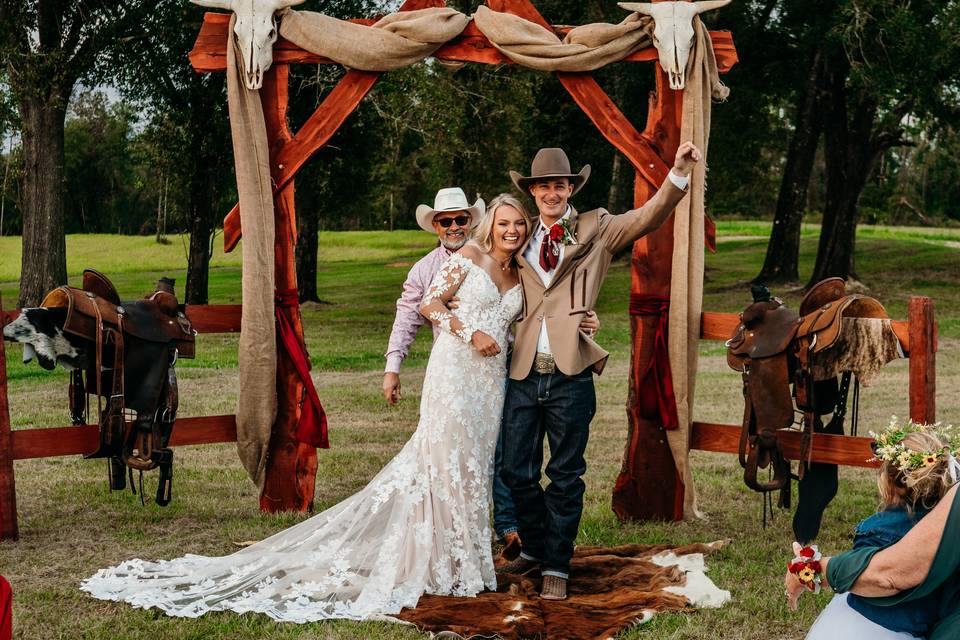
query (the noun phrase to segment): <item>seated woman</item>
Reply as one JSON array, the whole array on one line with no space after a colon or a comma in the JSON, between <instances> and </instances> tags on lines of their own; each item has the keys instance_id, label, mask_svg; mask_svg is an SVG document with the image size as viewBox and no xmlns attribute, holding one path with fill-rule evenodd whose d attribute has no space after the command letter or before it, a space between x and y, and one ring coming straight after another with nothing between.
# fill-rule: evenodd
<instances>
[{"instance_id":1,"label":"seated woman","mask_svg":"<svg viewBox=\"0 0 960 640\"><path fill-rule=\"evenodd\" d=\"M946 624L957 599L960 554L950 548L960 543L955 534L939 551L930 538L935 534L938 544L948 523L960 532L960 522L948 522L946 512L954 503L959 466L953 456L948 431L912 424L892 428L877 437L877 458L883 461L877 478L882 510L857 525L853 551L831 558L818 559L826 581L838 594L821 614L807 636L808 640L847 640L855 636L885 639L924 637L931 633L933 638L960 637ZM788 597L793 608L800 593L812 585L813 570L799 571L805 564L818 565L802 561L792 566L785 579ZM925 533L922 543L927 549L904 548L915 536L911 530ZM932 508L930 527L915 525ZM907 566L897 567L886 563L901 559ZM917 562L927 565L919 573ZM956 555L955 562L948 557L952 552ZM932 551L938 550L935 564Z\"/></svg>"}]
</instances>

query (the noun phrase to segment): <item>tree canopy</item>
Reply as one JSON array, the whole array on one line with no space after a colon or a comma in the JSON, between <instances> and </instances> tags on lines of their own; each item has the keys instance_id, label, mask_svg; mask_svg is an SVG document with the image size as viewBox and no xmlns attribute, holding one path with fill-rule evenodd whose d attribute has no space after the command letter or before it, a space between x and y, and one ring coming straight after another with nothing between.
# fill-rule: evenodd
<instances>
[{"instance_id":1,"label":"tree canopy","mask_svg":"<svg viewBox=\"0 0 960 640\"><path fill-rule=\"evenodd\" d=\"M714 108L708 202L711 215L825 221L820 273L835 272L844 259L852 269L853 234L841 248L827 246L858 222L942 223L960 219L959 73L960 4L953 2L759 0L735 3L704 16L708 26L733 30L741 62L723 79L733 89L729 101ZM157 0L129 26L133 8L110 9L100 3L37 1L3 13L5 69L0 84L0 128L4 165L2 234L21 233L29 200L23 138L24 87L64 100L63 177L64 232L156 233L161 218L169 231L197 235L198 268L207 268L203 250L235 197L222 74L197 75L186 59L204 10L179 0ZM383 76L366 101L297 177L298 213L305 230L413 228L416 204L430 202L437 188L456 185L488 199L512 188L507 170L525 170L537 147L565 146L574 165L592 164L593 176L577 201L621 212L630 206L633 176L628 162L603 139L553 76L508 65L448 65L431 60ZM624 63L603 68L595 77L638 128L642 128L654 74L650 64ZM336 65L291 67L291 127L303 122L344 73ZM611 2L540 0L538 8L554 25L620 21L625 13ZM43 58L22 43L30 29L45 43L44 7L56 6L63 16L56 34L64 46ZM343 18L375 15L390 9L373 0L327 1L302 6ZM103 13L96 26L114 21L110 30L83 26L69 3ZM777 259L798 233L771 250ZM477 2L449 3L469 13ZM205 284L197 290L197 299L205 298Z\"/></svg>"}]
</instances>

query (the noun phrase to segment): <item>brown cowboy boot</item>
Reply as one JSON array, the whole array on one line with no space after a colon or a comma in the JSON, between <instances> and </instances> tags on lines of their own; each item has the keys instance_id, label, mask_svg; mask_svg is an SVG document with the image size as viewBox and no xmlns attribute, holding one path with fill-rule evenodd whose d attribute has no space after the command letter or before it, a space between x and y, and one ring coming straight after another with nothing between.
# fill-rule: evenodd
<instances>
[{"instance_id":1,"label":"brown cowboy boot","mask_svg":"<svg viewBox=\"0 0 960 640\"><path fill-rule=\"evenodd\" d=\"M558 576L550 575L543 576L540 598L547 600L565 600L567 597L567 579Z\"/></svg>"},{"instance_id":2,"label":"brown cowboy boot","mask_svg":"<svg viewBox=\"0 0 960 640\"><path fill-rule=\"evenodd\" d=\"M509 561L499 567L495 570L497 574L510 574L522 576L530 573L540 567L540 562L528 559L518 555L514 560Z\"/></svg>"}]
</instances>

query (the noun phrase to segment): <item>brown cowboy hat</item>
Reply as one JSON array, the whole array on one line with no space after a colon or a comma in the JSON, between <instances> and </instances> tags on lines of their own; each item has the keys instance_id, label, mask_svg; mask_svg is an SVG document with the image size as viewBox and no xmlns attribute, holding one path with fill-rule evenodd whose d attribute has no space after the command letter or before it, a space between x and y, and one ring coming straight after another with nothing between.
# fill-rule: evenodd
<instances>
[{"instance_id":1,"label":"brown cowboy hat","mask_svg":"<svg viewBox=\"0 0 960 640\"><path fill-rule=\"evenodd\" d=\"M530 176L523 176L515 171L510 171L510 177L518 189L525 194L529 194L529 186L542 179L558 178L563 177L568 178L574 187L572 195L577 193L583 186L590 176L591 168L589 164L584 166L577 174L572 173L569 160L565 152L559 148L543 148L538 151L532 163Z\"/></svg>"}]
</instances>

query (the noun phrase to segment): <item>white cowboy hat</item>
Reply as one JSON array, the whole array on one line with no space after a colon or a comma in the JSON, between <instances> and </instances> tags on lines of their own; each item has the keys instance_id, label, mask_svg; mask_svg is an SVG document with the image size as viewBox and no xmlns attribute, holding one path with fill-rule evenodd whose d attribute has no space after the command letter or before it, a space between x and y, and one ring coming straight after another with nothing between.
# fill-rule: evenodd
<instances>
[{"instance_id":1,"label":"white cowboy hat","mask_svg":"<svg viewBox=\"0 0 960 640\"><path fill-rule=\"evenodd\" d=\"M436 233L431 224L436 213L463 211L471 214L470 229L478 224L480 216L485 208L484 200L479 199L470 207L466 196L460 187L440 189L436 194L433 207L422 204L416 208L416 218L420 227L427 232Z\"/></svg>"}]
</instances>

